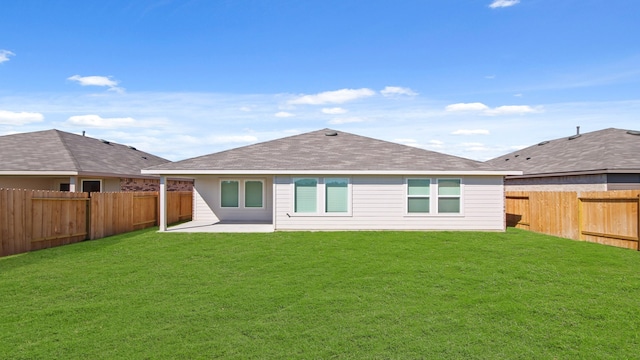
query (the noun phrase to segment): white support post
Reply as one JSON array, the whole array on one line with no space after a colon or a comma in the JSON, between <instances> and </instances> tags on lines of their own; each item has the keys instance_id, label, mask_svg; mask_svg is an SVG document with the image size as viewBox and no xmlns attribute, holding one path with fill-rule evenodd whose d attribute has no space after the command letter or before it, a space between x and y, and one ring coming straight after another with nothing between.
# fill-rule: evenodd
<instances>
[{"instance_id":1,"label":"white support post","mask_svg":"<svg viewBox=\"0 0 640 360\"><path fill-rule=\"evenodd\" d=\"M163 232L167 230L167 213L166 190L166 176L160 176L159 207L160 208L159 213L159 231Z\"/></svg>"},{"instance_id":2,"label":"white support post","mask_svg":"<svg viewBox=\"0 0 640 360\"><path fill-rule=\"evenodd\" d=\"M78 185L78 177L76 176L71 176L69 180L69 192L80 192L81 190Z\"/></svg>"}]
</instances>

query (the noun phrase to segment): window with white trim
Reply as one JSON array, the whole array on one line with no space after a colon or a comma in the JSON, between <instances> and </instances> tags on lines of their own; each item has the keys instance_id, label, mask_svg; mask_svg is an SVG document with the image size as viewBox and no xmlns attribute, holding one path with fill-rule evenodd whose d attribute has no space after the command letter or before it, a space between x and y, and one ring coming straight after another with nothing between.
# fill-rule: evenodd
<instances>
[{"instance_id":1,"label":"window with white trim","mask_svg":"<svg viewBox=\"0 0 640 360\"><path fill-rule=\"evenodd\" d=\"M293 178L293 189L294 193L293 206L294 213L303 215L308 214L325 215L329 216L344 215L349 215L351 210L351 186L349 178Z\"/></svg>"},{"instance_id":2,"label":"window with white trim","mask_svg":"<svg viewBox=\"0 0 640 360\"><path fill-rule=\"evenodd\" d=\"M245 180L244 185L244 196L245 194L244 204L245 208L263 208L264 200L263 181L259 180Z\"/></svg>"},{"instance_id":3,"label":"window with white trim","mask_svg":"<svg viewBox=\"0 0 640 360\"><path fill-rule=\"evenodd\" d=\"M294 213L317 213L317 198L318 178L300 178L294 180Z\"/></svg>"},{"instance_id":4,"label":"window with white trim","mask_svg":"<svg viewBox=\"0 0 640 360\"><path fill-rule=\"evenodd\" d=\"M220 195L221 207L226 208L239 208L239 181L235 180L222 180L220 184Z\"/></svg>"},{"instance_id":5,"label":"window with white trim","mask_svg":"<svg viewBox=\"0 0 640 360\"><path fill-rule=\"evenodd\" d=\"M431 180L427 178L412 178L407 180L407 213L430 213L430 204Z\"/></svg>"},{"instance_id":6,"label":"window with white trim","mask_svg":"<svg viewBox=\"0 0 640 360\"><path fill-rule=\"evenodd\" d=\"M250 209L260 209L264 208L264 181L260 179L224 179L220 181L220 208L237 209L241 208Z\"/></svg>"},{"instance_id":7,"label":"window with white trim","mask_svg":"<svg viewBox=\"0 0 640 360\"><path fill-rule=\"evenodd\" d=\"M347 213L349 208L349 179L345 178L325 178L324 184L325 186L325 213Z\"/></svg>"},{"instance_id":8,"label":"window with white trim","mask_svg":"<svg viewBox=\"0 0 640 360\"><path fill-rule=\"evenodd\" d=\"M437 183L438 185L438 213L461 213L461 179L438 179Z\"/></svg>"}]
</instances>

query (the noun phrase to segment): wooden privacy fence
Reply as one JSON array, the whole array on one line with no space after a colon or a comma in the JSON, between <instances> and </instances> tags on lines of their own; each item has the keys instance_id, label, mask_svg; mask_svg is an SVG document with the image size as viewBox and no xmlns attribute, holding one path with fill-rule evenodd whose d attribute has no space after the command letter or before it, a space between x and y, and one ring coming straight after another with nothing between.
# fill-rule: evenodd
<instances>
[{"instance_id":1,"label":"wooden privacy fence","mask_svg":"<svg viewBox=\"0 0 640 360\"><path fill-rule=\"evenodd\" d=\"M31 190L0 189L0 256L4 256L73 243L89 239L95 239L154 226L159 224L159 192L92 193L89 199L89 193L58 192ZM192 192L167 192L167 212L168 224L191 219L192 207Z\"/></svg>"},{"instance_id":2,"label":"wooden privacy fence","mask_svg":"<svg viewBox=\"0 0 640 360\"><path fill-rule=\"evenodd\" d=\"M507 225L547 234L578 240L593 242L632 249L640 251L640 191L635 190L627 191L575 192L506 192L506 213Z\"/></svg>"}]
</instances>

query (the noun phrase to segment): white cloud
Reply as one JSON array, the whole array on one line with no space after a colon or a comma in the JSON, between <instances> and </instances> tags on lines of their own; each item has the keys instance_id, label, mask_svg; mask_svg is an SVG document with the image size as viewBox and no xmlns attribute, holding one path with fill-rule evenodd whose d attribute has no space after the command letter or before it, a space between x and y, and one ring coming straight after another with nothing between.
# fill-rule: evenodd
<instances>
[{"instance_id":1,"label":"white cloud","mask_svg":"<svg viewBox=\"0 0 640 360\"><path fill-rule=\"evenodd\" d=\"M336 107L332 108L324 108L322 109L322 113L327 114L335 115L347 113L349 111L345 109L339 107Z\"/></svg>"},{"instance_id":2,"label":"white cloud","mask_svg":"<svg viewBox=\"0 0 640 360\"><path fill-rule=\"evenodd\" d=\"M426 150L427 149L438 151L442 150L444 147L444 142L439 140L429 140L425 146Z\"/></svg>"},{"instance_id":3,"label":"white cloud","mask_svg":"<svg viewBox=\"0 0 640 360\"><path fill-rule=\"evenodd\" d=\"M460 103L448 105L445 107L445 111L450 112L479 112L485 115L495 116L496 115L513 115L517 114L521 115L523 114L541 112L542 110L540 107L536 108L526 105L513 105L501 106L493 108L489 108L487 105L477 102L475 103Z\"/></svg>"},{"instance_id":4,"label":"white cloud","mask_svg":"<svg viewBox=\"0 0 640 360\"><path fill-rule=\"evenodd\" d=\"M119 82L108 77L102 76L89 76L83 77L79 75L75 75L68 78L66 80L76 81L82 86L94 86L109 87L108 91L113 91L118 93L122 93L125 89L117 86Z\"/></svg>"},{"instance_id":5,"label":"white cloud","mask_svg":"<svg viewBox=\"0 0 640 360\"><path fill-rule=\"evenodd\" d=\"M461 129L454 131L450 134L455 135L488 135L490 134L489 130L483 129Z\"/></svg>"},{"instance_id":6,"label":"white cloud","mask_svg":"<svg viewBox=\"0 0 640 360\"><path fill-rule=\"evenodd\" d=\"M0 49L0 63L2 63L8 61L9 61L9 56L14 56L16 55L12 52L7 50Z\"/></svg>"},{"instance_id":7,"label":"white cloud","mask_svg":"<svg viewBox=\"0 0 640 360\"><path fill-rule=\"evenodd\" d=\"M398 139L394 139L393 141L398 143L407 144L413 144L417 143L417 140L408 138L400 138Z\"/></svg>"},{"instance_id":8,"label":"white cloud","mask_svg":"<svg viewBox=\"0 0 640 360\"><path fill-rule=\"evenodd\" d=\"M507 115L522 114L538 112L541 110L535 109L529 106L525 105L512 105L510 106L501 106L485 111L486 115Z\"/></svg>"},{"instance_id":9,"label":"white cloud","mask_svg":"<svg viewBox=\"0 0 640 360\"><path fill-rule=\"evenodd\" d=\"M388 86L379 92L384 96L387 97L398 95L402 95L415 96L419 94L415 92L409 88L397 87L392 86Z\"/></svg>"},{"instance_id":10,"label":"white cloud","mask_svg":"<svg viewBox=\"0 0 640 360\"><path fill-rule=\"evenodd\" d=\"M98 115L88 114L90 115L84 115L72 116L67 119L67 124L71 125L92 127L101 128L114 128L124 126L135 126L136 120L130 117L122 118L103 118Z\"/></svg>"},{"instance_id":11,"label":"white cloud","mask_svg":"<svg viewBox=\"0 0 640 360\"><path fill-rule=\"evenodd\" d=\"M275 117L285 118L290 117L292 117L296 115L288 112L281 111L274 114Z\"/></svg>"},{"instance_id":12,"label":"white cloud","mask_svg":"<svg viewBox=\"0 0 640 360\"><path fill-rule=\"evenodd\" d=\"M460 145L464 146L467 151L477 152L490 150L482 143L479 143L473 142L471 143L463 143Z\"/></svg>"},{"instance_id":13,"label":"white cloud","mask_svg":"<svg viewBox=\"0 0 640 360\"><path fill-rule=\"evenodd\" d=\"M355 123L364 122L367 120L366 119L358 117L349 117L345 118L339 118L333 119L329 121L329 124L336 125L350 123Z\"/></svg>"},{"instance_id":14,"label":"white cloud","mask_svg":"<svg viewBox=\"0 0 640 360\"><path fill-rule=\"evenodd\" d=\"M5 125L23 125L36 122L40 122L44 120L44 116L40 113L28 112L15 112L0 110L0 124Z\"/></svg>"},{"instance_id":15,"label":"white cloud","mask_svg":"<svg viewBox=\"0 0 640 360\"><path fill-rule=\"evenodd\" d=\"M227 136L215 136L209 139L211 142L217 144L241 143L250 143L257 142L258 138L254 136L248 135L229 135Z\"/></svg>"},{"instance_id":16,"label":"white cloud","mask_svg":"<svg viewBox=\"0 0 640 360\"><path fill-rule=\"evenodd\" d=\"M495 0L488 6L491 8L498 8L514 6L520 2L520 0Z\"/></svg>"},{"instance_id":17,"label":"white cloud","mask_svg":"<svg viewBox=\"0 0 640 360\"><path fill-rule=\"evenodd\" d=\"M446 106L445 110L449 112L454 112L475 111L484 111L490 108L486 105L482 103L477 102L475 103L459 103L448 105Z\"/></svg>"},{"instance_id":18,"label":"white cloud","mask_svg":"<svg viewBox=\"0 0 640 360\"><path fill-rule=\"evenodd\" d=\"M359 89L344 89L324 92L313 95L304 95L289 101L289 104L298 105L317 105L333 103L339 104L375 95L373 90L366 88Z\"/></svg>"}]
</instances>

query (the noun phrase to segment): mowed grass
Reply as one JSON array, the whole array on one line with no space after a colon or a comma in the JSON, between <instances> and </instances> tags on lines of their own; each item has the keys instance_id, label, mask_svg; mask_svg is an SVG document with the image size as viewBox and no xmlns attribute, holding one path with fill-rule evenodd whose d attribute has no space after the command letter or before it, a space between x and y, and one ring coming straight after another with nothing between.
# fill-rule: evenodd
<instances>
[{"instance_id":1,"label":"mowed grass","mask_svg":"<svg viewBox=\"0 0 640 360\"><path fill-rule=\"evenodd\" d=\"M256 234L161 234L148 230L0 259L0 357L8 359L174 359L205 358L260 359L266 358L345 359L497 359L640 358L640 252L550 237L510 228L506 233L448 232L315 232Z\"/></svg>"}]
</instances>

